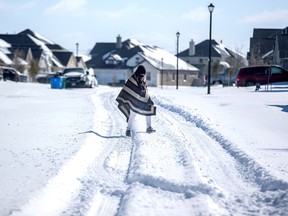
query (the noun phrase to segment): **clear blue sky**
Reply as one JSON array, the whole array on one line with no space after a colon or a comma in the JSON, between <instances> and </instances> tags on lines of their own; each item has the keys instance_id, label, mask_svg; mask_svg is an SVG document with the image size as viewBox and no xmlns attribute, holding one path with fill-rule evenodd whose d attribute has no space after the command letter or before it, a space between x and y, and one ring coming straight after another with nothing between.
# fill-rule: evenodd
<instances>
[{"instance_id":1,"label":"clear blue sky","mask_svg":"<svg viewBox=\"0 0 288 216\"><path fill-rule=\"evenodd\" d=\"M249 41L254 28L284 28L288 26L288 0L216 0L212 1L192 0L182 0L178 1L162 0L59 0L42 1L38 0L0 0L0 33L17 33L28 28L42 35L69 50L75 52L77 41L79 45L79 53L88 54L96 42L116 42L116 38L119 33L123 40L134 38L145 44L158 46L172 53L176 54L176 32L180 31L179 47L180 51L187 49L191 38L197 43L209 38L209 14L207 6L212 2L215 6L213 14L212 38L223 43L233 49L237 49L246 54L249 48Z\"/></svg>"}]
</instances>

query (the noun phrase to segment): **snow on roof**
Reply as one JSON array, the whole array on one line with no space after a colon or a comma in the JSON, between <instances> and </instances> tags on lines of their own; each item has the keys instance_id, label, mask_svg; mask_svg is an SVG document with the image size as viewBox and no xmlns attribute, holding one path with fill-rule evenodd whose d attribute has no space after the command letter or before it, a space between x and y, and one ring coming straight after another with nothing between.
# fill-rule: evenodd
<instances>
[{"instance_id":1,"label":"snow on roof","mask_svg":"<svg viewBox=\"0 0 288 216\"><path fill-rule=\"evenodd\" d=\"M220 61L220 65L222 65L227 68L230 68L230 66L227 62L223 61Z\"/></svg>"},{"instance_id":2,"label":"snow on roof","mask_svg":"<svg viewBox=\"0 0 288 216\"><path fill-rule=\"evenodd\" d=\"M102 56L102 60L104 60L108 58L111 54L112 53L116 51L114 50L111 51L107 53Z\"/></svg>"},{"instance_id":3,"label":"snow on roof","mask_svg":"<svg viewBox=\"0 0 288 216\"><path fill-rule=\"evenodd\" d=\"M144 45L140 45L140 46L143 51L142 55L140 52L140 55L152 65L156 68L162 69L176 69L177 67L177 57L174 55L170 53L165 50L158 47L153 47ZM178 58L178 69L181 70L186 70L197 71L199 70L195 67ZM163 64L163 68L162 67Z\"/></svg>"},{"instance_id":4,"label":"snow on roof","mask_svg":"<svg viewBox=\"0 0 288 216\"><path fill-rule=\"evenodd\" d=\"M225 45L221 43L222 44L214 45L215 50L223 57L228 57L230 56L229 51L228 53L226 49L230 49L229 48L225 46Z\"/></svg>"},{"instance_id":5,"label":"snow on roof","mask_svg":"<svg viewBox=\"0 0 288 216\"><path fill-rule=\"evenodd\" d=\"M0 60L1 60L6 64L12 64L12 60L7 56L7 54L11 54L11 53L8 48L12 47L11 46L11 44L10 44L5 41L1 39L0 40Z\"/></svg>"},{"instance_id":6,"label":"snow on roof","mask_svg":"<svg viewBox=\"0 0 288 216\"><path fill-rule=\"evenodd\" d=\"M36 32L33 32L35 37L40 40L47 43L48 44L54 44L54 43L43 36Z\"/></svg>"},{"instance_id":7,"label":"snow on roof","mask_svg":"<svg viewBox=\"0 0 288 216\"><path fill-rule=\"evenodd\" d=\"M122 58L117 54L111 54L111 57L115 58L114 59L118 61L122 61Z\"/></svg>"},{"instance_id":8,"label":"snow on roof","mask_svg":"<svg viewBox=\"0 0 288 216\"><path fill-rule=\"evenodd\" d=\"M135 39L131 38L133 39L128 39L130 47L132 48L138 46L144 46L146 45L142 43L136 39Z\"/></svg>"},{"instance_id":9,"label":"snow on roof","mask_svg":"<svg viewBox=\"0 0 288 216\"><path fill-rule=\"evenodd\" d=\"M5 41L1 39L0 40L0 48L10 48L11 46L11 44L10 44Z\"/></svg>"},{"instance_id":10,"label":"snow on roof","mask_svg":"<svg viewBox=\"0 0 288 216\"><path fill-rule=\"evenodd\" d=\"M11 59L3 52L0 50L0 58L5 64L9 65L13 63Z\"/></svg>"},{"instance_id":11,"label":"snow on roof","mask_svg":"<svg viewBox=\"0 0 288 216\"><path fill-rule=\"evenodd\" d=\"M270 51L266 53L266 54L262 56L262 60L263 59L267 57L272 54L273 54L273 50L270 50Z\"/></svg>"},{"instance_id":12,"label":"snow on roof","mask_svg":"<svg viewBox=\"0 0 288 216\"><path fill-rule=\"evenodd\" d=\"M245 58L245 56L241 53L238 51L232 49L226 45L222 43L221 43L217 45L215 45L215 49L218 49L221 53L221 54L225 53L223 54L230 56L230 53L228 53L230 52L235 55L238 56L243 57L241 58ZM228 52L227 50L229 50L229 52Z\"/></svg>"},{"instance_id":13,"label":"snow on roof","mask_svg":"<svg viewBox=\"0 0 288 216\"><path fill-rule=\"evenodd\" d=\"M37 45L41 46L41 47L46 55L52 56L52 51L46 46L44 42L30 35L28 35Z\"/></svg>"},{"instance_id":14,"label":"snow on roof","mask_svg":"<svg viewBox=\"0 0 288 216\"><path fill-rule=\"evenodd\" d=\"M8 48L4 47L0 47L0 52L4 53L5 54L11 54L11 52Z\"/></svg>"},{"instance_id":15,"label":"snow on roof","mask_svg":"<svg viewBox=\"0 0 288 216\"><path fill-rule=\"evenodd\" d=\"M27 67L28 63L28 62L23 59L19 57L18 56L17 60L20 64L21 65L26 65Z\"/></svg>"},{"instance_id":16,"label":"snow on roof","mask_svg":"<svg viewBox=\"0 0 288 216\"><path fill-rule=\"evenodd\" d=\"M79 57L83 57L82 58L84 62L89 61L91 58L91 56L86 55L82 54L78 54Z\"/></svg>"}]
</instances>

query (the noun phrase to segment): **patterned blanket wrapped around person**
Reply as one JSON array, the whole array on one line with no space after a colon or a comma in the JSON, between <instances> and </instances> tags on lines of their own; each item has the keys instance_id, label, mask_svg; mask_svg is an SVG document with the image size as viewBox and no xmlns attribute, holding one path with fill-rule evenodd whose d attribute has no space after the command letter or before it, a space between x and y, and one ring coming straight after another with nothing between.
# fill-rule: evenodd
<instances>
[{"instance_id":1,"label":"patterned blanket wrapped around person","mask_svg":"<svg viewBox=\"0 0 288 216\"><path fill-rule=\"evenodd\" d=\"M128 121L130 114L130 109L136 113L147 116L156 115L156 107L155 107L153 102L150 97L148 91L141 86L137 81L135 77L136 76L131 76L125 84L123 88L120 92L116 99L118 103L118 107L122 113L126 116L127 120Z\"/></svg>"}]
</instances>

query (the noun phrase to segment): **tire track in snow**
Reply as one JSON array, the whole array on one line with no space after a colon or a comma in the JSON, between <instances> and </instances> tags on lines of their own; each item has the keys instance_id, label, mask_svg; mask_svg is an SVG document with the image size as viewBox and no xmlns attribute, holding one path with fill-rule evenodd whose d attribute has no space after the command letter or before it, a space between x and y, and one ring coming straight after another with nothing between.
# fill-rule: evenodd
<instances>
[{"instance_id":1,"label":"tire track in snow","mask_svg":"<svg viewBox=\"0 0 288 216\"><path fill-rule=\"evenodd\" d=\"M88 169L87 174L81 181L82 188L67 210L63 212L63 215L116 215L123 193L125 193L127 186L125 182L131 150L131 140L123 135L119 134L119 127L125 128L123 119L117 117L115 116L120 116L120 112L116 109L115 102L115 94L109 90L109 91L101 93L100 98L95 96L94 101L96 109L95 128L90 133L100 137L105 146L104 150L101 153L94 161Z\"/></svg>"},{"instance_id":2,"label":"tire track in snow","mask_svg":"<svg viewBox=\"0 0 288 216\"><path fill-rule=\"evenodd\" d=\"M277 212L280 215L284 215L288 209L285 205L288 200L288 184L271 176L264 168L260 166L243 152L238 149L230 142L222 136L216 131L211 128L199 117L195 116L186 109L182 107L178 107L162 102L164 101L155 99L157 105L162 107L162 108L171 114L166 115L169 120L172 116L176 116L175 121L183 122L184 121L177 118L184 118L187 122L187 128L190 128L194 126L198 128L214 141L215 147L213 148L203 148L202 150L206 155L210 155L209 158L221 158L219 148L216 151L216 145L217 145L226 151L222 153L223 157L228 157L224 154L231 156L229 166L225 166L225 164L218 160L219 169L211 176L204 176L209 178L211 183L216 180L215 185L217 185L221 179L217 180L212 176L216 176L219 172L227 175L227 185L223 187L229 192L233 186L233 185L240 188L235 190L234 193L243 192L242 194L234 196L233 201L223 199L223 204L233 213L237 209L242 208L239 213L247 212L268 214ZM231 176L230 171L234 166L237 176ZM201 163L197 165L203 170L207 169L204 167L201 168ZM246 196L250 196L250 199L245 199ZM232 184L228 182L233 178ZM204 142L200 138L199 143ZM203 144L197 147L199 150ZM187 137L187 133L182 135ZM214 165L218 163L214 160ZM232 161L234 165L230 166ZM193 137L197 137L196 133Z\"/></svg>"},{"instance_id":3,"label":"tire track in snow","mask_svg":"<svg viewBox=\"0 0 288 216\"><path fill-rule=\"evenodd\" d=\"M196 215L202 214L203 208L199 212L199 208L193 208L193 206L206 206L204 214L210 215L227 213L226 209L216 203L214 199L222 198L221 192L218 188L201 178L200 173L195 165L196 155L194 147L189 145L194 142L190 138L186 136L187 129L181 128L181 121L176 120L170 113L158 107L157 117L153 118L153 124L157 130L156 133L150 134L145 133L145 118L139 116L134 124L135 129L132 133L132 137L133 147L127 181L130 186L124 197L119 210L119 215L132 215L130 207L134 205L134 200L142 200L140 205L149 212L149 208L156 210L151 215L157 215L155 212L161 212L162 205L158 210L152 203L170 202L165 200L171 199L170 208L174 215L191 215L191 212ZM178 208L179 205L186 205L185 209ZM193 127L198 131L200 130L194 126ZM158 197L156 201L154 197Z\"/></svg>"},{"instance_id":4,"label":"tire track in snow","mask_svg":"<svg viewBox=\"0 0 288 216\"><path fill-rule=\"evenodd\" d=\"M123 194L127 188L125 182L131 150L131 140L119 134L119 127L125 128L125 121L119 117L121 115L116 108L114 103L115 99L110 89L101 88L96 91L97 96L91 96L95 105L95 125L93 130L84 131L78 136L86 136L86 141L78 152L65 164L57 175L49 181L46 186L30 199L30 201L19 210L13 212L11 215L16 216L36 216L40 215L44 216L91 215L116 215Z\"/></svg>"},{"instance_id":5,"label":"tire track in snow","mask_svg":"<svg viewBox=\"0 0 288 216\"><path fill-rule=\"evenodd\" d=\"M165 103L161 100L155 99L157 102L157 104L165 109L177 114L184 118L185 120L195 124L195 126L201 129L210 137L219 143L222 147L224 149L241 164L245 170L248 174L247 178L252 178L261 187L261 191L265 191L269 190L273 191L278 190L288 190L288 183L277 179L269 174L264 168L259 165L251 158L244 152L240 150L235 146L228 140L219 133L207 125L204 120L192 114L191 112L187 111L187 108L181 107L176 107L172 105ZM252 172L253 176L250 176Z\"/></svg>"}]
</instances>

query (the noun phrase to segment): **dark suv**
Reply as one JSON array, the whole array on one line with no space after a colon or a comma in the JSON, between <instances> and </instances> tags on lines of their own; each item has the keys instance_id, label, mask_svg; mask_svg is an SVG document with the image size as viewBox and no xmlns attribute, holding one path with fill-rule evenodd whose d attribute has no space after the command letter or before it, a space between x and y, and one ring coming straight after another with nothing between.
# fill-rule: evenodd
<instances>
[{"instance_id":1,"label":"dark suv","mask_svg":"<svg viewBox=\"0 0 288 216\"><path fill-rule=\"evenodd\" d=\"M288 71L285 69L279 66L273 65L274 66L268 65L264 66L256 66L244 67L239 70L236 79L236 83L237 87L242 86L252 86L258 84L262 85L264 84L268 84L278 82L287 82L288 80Z\"/></svg>"}]
</instances>

